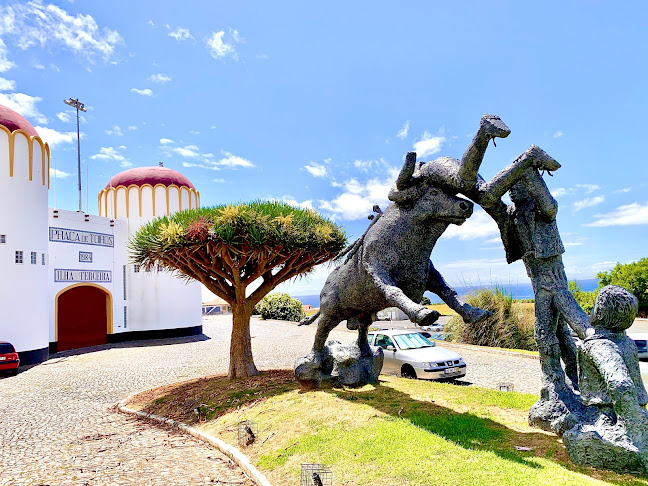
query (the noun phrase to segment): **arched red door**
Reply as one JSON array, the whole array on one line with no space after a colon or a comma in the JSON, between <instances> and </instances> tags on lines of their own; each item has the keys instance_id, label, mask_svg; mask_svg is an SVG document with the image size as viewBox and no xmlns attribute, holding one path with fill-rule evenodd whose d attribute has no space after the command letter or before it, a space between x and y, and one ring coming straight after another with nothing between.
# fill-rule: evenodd
<instances>
[{"instance_id":1,"label":"arched red door","mask_svg":"<svg viewBox=\"0 0 648 486\"><path fill-rule=\"evenodd\" d=\"M101 289L93 286L83 285L68 289L58 296L58 317L57 321L58 335L57 350L61 351L103 344L107 343L108 317L107 312L108 294Z\"/></svg>"}]
</instances>

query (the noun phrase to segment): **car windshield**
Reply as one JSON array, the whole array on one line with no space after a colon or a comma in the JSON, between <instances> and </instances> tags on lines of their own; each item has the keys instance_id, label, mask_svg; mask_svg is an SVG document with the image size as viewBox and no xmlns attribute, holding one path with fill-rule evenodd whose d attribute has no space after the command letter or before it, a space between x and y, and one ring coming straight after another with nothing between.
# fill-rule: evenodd
<instances>
[{"instance_id":1,"label":"car windshield","mask_svg":"<svg viewBox=\"0 0 648 486\"><path fill-rule=\"evenodd\" d=\"M419 333L411 333L409 334L397 334L393 336L401 350L414 349L430 347L435 345Z\"/></svg>"}]
</instances>

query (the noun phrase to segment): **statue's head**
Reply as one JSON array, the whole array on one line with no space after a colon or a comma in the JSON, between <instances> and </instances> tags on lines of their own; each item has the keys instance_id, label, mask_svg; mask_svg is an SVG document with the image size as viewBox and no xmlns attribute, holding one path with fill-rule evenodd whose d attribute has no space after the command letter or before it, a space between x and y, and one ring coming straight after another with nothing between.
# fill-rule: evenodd
<instances>
[{"instance_id":1,"label":"statue's head","mask_svg":"<svg viewBox=\"0 0 648 486\"><path fill-rule=\"evenodd\" d=\"M462 224L473 212L473 203L457 196L441 188L426 178L413 177L416 165L416 152L408 152L404 166L399 175L394 188L389 192L389 199L403 209L410 209L412 216L418 220L438 220L449 223Z\"/></svg>"},{"instance_id":2,"label":"statue's head","mask_svg":"<svg viewBox=\"0 0 648 486\"><path fill-rule=\"evenodd\" d=\"M514 204L520 204L524 203L530 199L530 196L525 186L522 182L518 182L512 186L509 192L511 200Z\"/></svg>"},{"instance_id":3,"label":"statue's head","mask_svg":"<svg viewBox=\"0 0 648 486\"><path fill-rule=\"evenodd\" d=\"M596 298L594 308L591 315L590 320L593 327L599 329L605 329L617 332L623 331L631 326L633 323L638 311L638 301L636 297L624 288L612 285L609 285L602 288L599 292Z\"/></svg>"}]
</instances>

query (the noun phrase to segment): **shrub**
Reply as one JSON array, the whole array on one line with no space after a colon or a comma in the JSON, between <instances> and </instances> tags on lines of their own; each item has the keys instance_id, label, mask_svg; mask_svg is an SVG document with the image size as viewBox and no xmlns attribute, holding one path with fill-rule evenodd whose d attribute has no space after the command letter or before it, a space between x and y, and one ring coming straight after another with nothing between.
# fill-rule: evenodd
<instances>
[{"instance_id":1,"label":"shrub","mask_svg":"<svg viewBox=\"0 0 648 486\"><path fill-rule=\"evenodd\" d=\"M637 298L639 302L639 316L643 317L648 316L648 257L635 262L627 264L623 264L619 263L610 271L597 274L599 281L599 289L607 285L616 285L624 288L634 294Z\"/></svg>"},{"instance_id":2,"label":"shrub","mask_svg":"<svg viewBox=\"0 0 648 486\"><path fill-rule=\"evenodd\" d=\"M568 288L581 308L588 314L591 314L594 304L598 290L588 292L582 290L580 285L575 281L568 281Z\"/></svg>"},{"instance_id":3,"label":"shrub","mask_svg":"<svg viewBox=\"0 0 648 486\"><path fill-rule=\"evenodd\" d=\"M530 350L537 350L534 334L534 316L533 309L515 302L511 294L499 286L494 289L488 288L477 289L467 296L465 300L468 304L493 312L492 316L481 322L474 324L466 323L458 316L453 317L444 328L452 341L475 345Z\"/></svg>"},{"instance_id":4,"label":"shrub","mask_svg":"<svg viewBox=\"0 0 648 486\"><path fill-rule=\"evenodd\" d=\"M292 321L299 321L306 316L303 310L302 303L298 300L285 293L273 293L266 296L255 306L263 319L268 319Z\"/></svg>"}]
</instances>

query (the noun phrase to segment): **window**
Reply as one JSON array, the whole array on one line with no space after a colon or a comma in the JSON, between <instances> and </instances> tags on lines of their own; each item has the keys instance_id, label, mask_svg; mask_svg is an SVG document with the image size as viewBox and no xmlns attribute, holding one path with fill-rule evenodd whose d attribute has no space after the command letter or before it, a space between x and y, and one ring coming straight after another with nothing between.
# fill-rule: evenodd
<instances>
[{"instance_id":1,"label":"window","mask_svg":"<svg viewBox=\"0 0 648 486\"><path fill-rule=\"evenodd\" d=\"M42 253L42 265L46 265L46 254L44 253Z\"/></svg>"},{"instance_id":2,"label":"window","mask_svg":"<svg viewBox=\"0 0 648 486\"><path fill-rule=\"evenodd\" d=\"M124 306L124 317L123 315L124 321L124 328L127 328L127 306Z\"/></svg>"},{"instance_id":3,"label":"window","mask_svg":"<svg viewBox=\"0 0 648 486\"><path fill-rule=\"evenodd\" d=\"M394 346L393 342L392 341L389 336L378 334L376 338L375 345L376 346L378 346L382 348L386 348L388 346Z\"/></svg>"},{"instance_id":4,"label":"window","mask_svg":"<svg viewBox=\"0 0 648 486\"><path fill-rule=\"evenodd\" d=\"M15 263L18 264L23 264L23 251L15 251Z\"/></svg>"},{"instance_id":5,"label":"window","mask_svg":"<svg viewBox=\"0 0 648 486\"><path fill-rule=\"evenodd\" d=\"M4 234L0 234L0 244L6 244L6 235Z\"/></svg>"},{"instance_id":6,"label":"window","mask_svg":"<svg viewBox=\"0 0 648 486\"><path fill-rule=\"evenodd\" d=\"M37 252L31 252L31 264L36 265L37 263Z\"/></svg>"},{"instance_id":7,"label":"window","mask_svg":"<svg viewBox=\"0 0 648 486\"><path fill-rule=\"evenodd\" d=\"M371 333L367 335L368 342L371 346L373 342L374 335L375 334Z\"/></svg>"},{"instance_id":8,"label":"window","mask_svg":"<svg viewBox=\"0 0 648 486\"><path fill-rule=\"evenodd\" d=\"M134 273L139 273L140 271L140 265L135 264L134 267Z\"/></svg>"}]
</instances>

